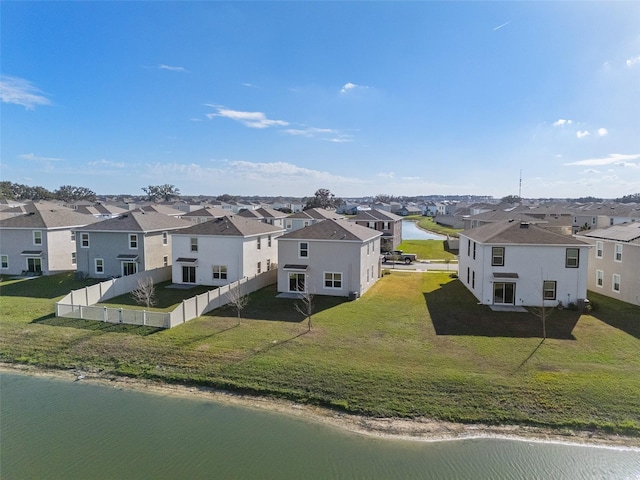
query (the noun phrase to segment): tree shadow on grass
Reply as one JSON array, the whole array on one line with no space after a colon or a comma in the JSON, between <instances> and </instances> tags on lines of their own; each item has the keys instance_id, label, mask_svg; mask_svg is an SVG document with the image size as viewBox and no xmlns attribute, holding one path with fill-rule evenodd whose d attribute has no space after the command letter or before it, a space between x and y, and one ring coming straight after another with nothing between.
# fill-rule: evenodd
<instances>
[{"instance_id":1,"label":"tree shadow on grass","mask_svg":"<svg viewBox=\"0 0 640 480\"><path fill-rule=\"evenodd\" d=\"M306 316L301 315L295 308L296 304L301 302L301 300L282 298L277 298L278 293L275 284L250 294L250 299L246 307L241 312L242 319L247 320L260 320L299 323L306 321ZM313 315L317 314L323 311L334 307L346 302L347 298L319 295L313 296ZM231 305L226 305L203 315L211 317L235 317L237 314L235 307Z\"/></svg>"},{"instance_id":2,"label":"tree shadow on grass","mask_svg":"<svg viewBox=\"0 0 640 480\"><path fill-rule=\"evenodd\" d=\"M85 330L95 331L103 333L124 333L142 336L149 336L165 329L150 326L121 324L107 323L98 321L57 317L53 314L50 314L36 319L29 323L44 325L73 328Z\"/></svg>"},{"instance_id":3,"label":"tree shadow on grass","mask_svg":"<svg viewBox=\"0 0 640 480\"><path fill-rule=\"evenodd\" d=\"M464 286L460 281L456 280L442 285L436 290L424 294L428 310L437 335L461 335L495 337L542 338L543 334L541 318L529 312L524 313L514 312L494 312L487 306L477 304L477 300ZM553 310L548 313L546 324L547 338L575 340L572 332L580 316L579 311Z\"/></svg>"},{"instance_id":4,"label":"tree shadow on grass","mask_svg":"<svg viewBox=\"0 0 640 480\"><path fill-rule=\"evenodd\" d=\"M36 277L28 277L24 278L14 277L3 280L0 290L1 295L7 297L15 297L36 298L53 299L66 295L72 290L80 289L100 282L100 280L90 279L80 280L74 279L74 272L64 272L59 274Z\"/></svg>"}]
</instances>

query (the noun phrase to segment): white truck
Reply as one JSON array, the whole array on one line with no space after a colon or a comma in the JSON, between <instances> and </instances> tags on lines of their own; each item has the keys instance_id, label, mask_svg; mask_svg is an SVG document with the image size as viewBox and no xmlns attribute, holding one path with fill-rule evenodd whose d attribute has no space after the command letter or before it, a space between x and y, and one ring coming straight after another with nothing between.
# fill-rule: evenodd
<instances>
[{"instance_id":1,"label":"white truck","mask_svg":"<svg viewBox=\"0 0 640 480\"><path fill-rule=\"evenodd\" d=\"M410 253L405 253L400 250L394 250L389 252L382 252L382 263L393 262L401 262L408 265L416 261L418 255Z\"/></svg>"}]
</instances>

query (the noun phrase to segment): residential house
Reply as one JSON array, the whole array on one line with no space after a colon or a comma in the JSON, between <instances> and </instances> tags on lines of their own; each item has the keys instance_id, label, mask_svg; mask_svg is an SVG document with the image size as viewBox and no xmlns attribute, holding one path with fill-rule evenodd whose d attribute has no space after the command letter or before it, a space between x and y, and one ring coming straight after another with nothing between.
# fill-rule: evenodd
<instances>
[{"instance_id":1,"label":"residential house","mask_svg":"<svg viewBox=\"0 0 640 480\"><path fill-rule=\"evenodd\" d=\"M268 207L258 207L260 208L249 210L243 210L237 215L244 218L256 220L272 225L280 227L283 227L285 220L289 215Z\"/></svg>"},{"instance_id":2,"label":"residential house","mask_svg":"<svg viewBox=\"0 0 640 480\"><path fill-rule=\"evenodd\" d=\"M288 233L278 239L278 256L280 264L278 271L278 291L285 293L302 293L306 292L316 295L344 296L353 298L361 296L378 280L380 273L380 243L381 232L341 219L328 219Z\"/></svg>"},{"instance_id":3,"label":"residential house","mask_svg":"<svg viewBox=\"0 0 640 480\"><path fill-rule=\"evenodd\" d=\"M76 210L77 212L91 215L99 219L103 219L114 218L118 216L123 214L128 211L123 208L113 205L97 203L90 205L77 205Z\"/></svg>"},{"instance_id":4,"label":"residential house","mask_svg":"<svg viewBox=\"0 0 640 480\"><path fill-rule=\"evenodd\" d=\"M583 232L576 237L594 246L589 250L588 285L589 290L636 305L640 305L640 222L634 222Z\"/></svg>"},{"instance_id":5,"label":"residential house","mask_svg":"<svg viewBox=\"0 0 640 480\"><path fill-rule=\"evenodd\" d=\"M77 212L50 202L30 203L22 207L25 213L13 215L0 221L0 275L42 274L46 275L66 271L75 270L77 261L75 235L74 230L98 221L95 217Z\"/></svg>"},{"instance_id":6,"label":"residential house","mask_svg":"<svg viewBox=\"0 0 640 480\"><path fill-rule=\"evenodd\" d=\"M350 218L349 221L354 222L359 225L373 229L382 233L380 244L381 251L390 251L395 249L402 241L402 217L392 213L381 210L373 209L366 211L361 211L355 216Z\"/></svg>"},{"instance_id":7,"label":"residential house","mask_svg":"<svg viewBox=\"0 0 640 480\"><path fill-rule=\"evenodd\" d=\"M180 218L190 221L194 223L202 223L208 221L213 220L227 216L232 215L232 211L215 206L201 208L184 214Z\"/></svg>"},{"instance_id":8,"label":"residential house","mask_svg":"<svg viewBox=\"0 0 640 480\"><path fill-rule=\"evenodd\" d=\"M575 238L549 231L534 224L512 220L504 220L460 232L459 277L462 282L483 305L495 305L553 306L578 302L586 298L589 244Z\"/></svg>"},{"instance_id":9,"label":"residential house","mask_svg":"<svg viewBox=\"0 0 640 480\"><path fill-rule=\"evenodd\" d=\"M328 219L333 219L344 218L334 210L330 210L319 208L312 208L292 214L286 217L284 222L287 232L293 231Z\"/></svg>"},{"instance_id":10,"label":"residential house","mask_svg":"<svg viewBox=\"0 0 640 480\"><path fill-rule=\"evenodd\" d=\"M172 254L173 262L172 275L173 283L219 286L234 282L244 277L250 277L275 268L278 260L277 238L284 232L283 228L237 216L226 216L220 218L188 227L173 234Z\"/></svg>"},{"instance_id":11,"label":"residential house","mask_svg":"<svg viewBox=\"0 0 640 480\"><path fill-rule=\"evenodd\" d=\"M108 219L77 229L75 236L77 251L77 269L86 276L94 278L106 278L124 276L169 265L171 264L171 232L190 226L190 222L154 211L134 210L115 218Z\"/></svg>"}]
</instances>

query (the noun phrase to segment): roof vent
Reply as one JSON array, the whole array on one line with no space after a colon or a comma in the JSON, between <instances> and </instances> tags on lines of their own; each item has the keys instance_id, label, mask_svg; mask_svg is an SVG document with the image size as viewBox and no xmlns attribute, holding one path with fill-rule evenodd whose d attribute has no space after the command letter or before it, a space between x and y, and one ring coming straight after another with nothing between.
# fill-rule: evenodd
<instances>
[{"instance_id":1,"label":"roof vent","mask_svg":"<svg viewBox=\"0 0 640 480\"><path fill-rule=\"evenodd\" d=\"M520 228L523 229L525 229L529 228L530 223L525 222L521 222L520 224Z\"/></svg>"}]
</instances>

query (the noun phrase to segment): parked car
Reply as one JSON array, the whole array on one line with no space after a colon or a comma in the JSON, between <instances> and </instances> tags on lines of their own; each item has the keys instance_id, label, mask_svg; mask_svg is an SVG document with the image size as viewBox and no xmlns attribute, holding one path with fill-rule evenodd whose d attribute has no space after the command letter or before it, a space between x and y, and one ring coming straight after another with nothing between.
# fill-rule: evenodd
<instances>
[{"instance_id":1,"label":"parked car","mask_svg":"<svg viewBox=\"0 0 640 480\"><path fill-rule=\"evenodd\" d=\"M406 264L411 264L417 260L417 255L410 253L404 253L400 250L395 250L388 252L382 252L382 263L393 262L402 262Z\"/></svg>"}]
</instances>

